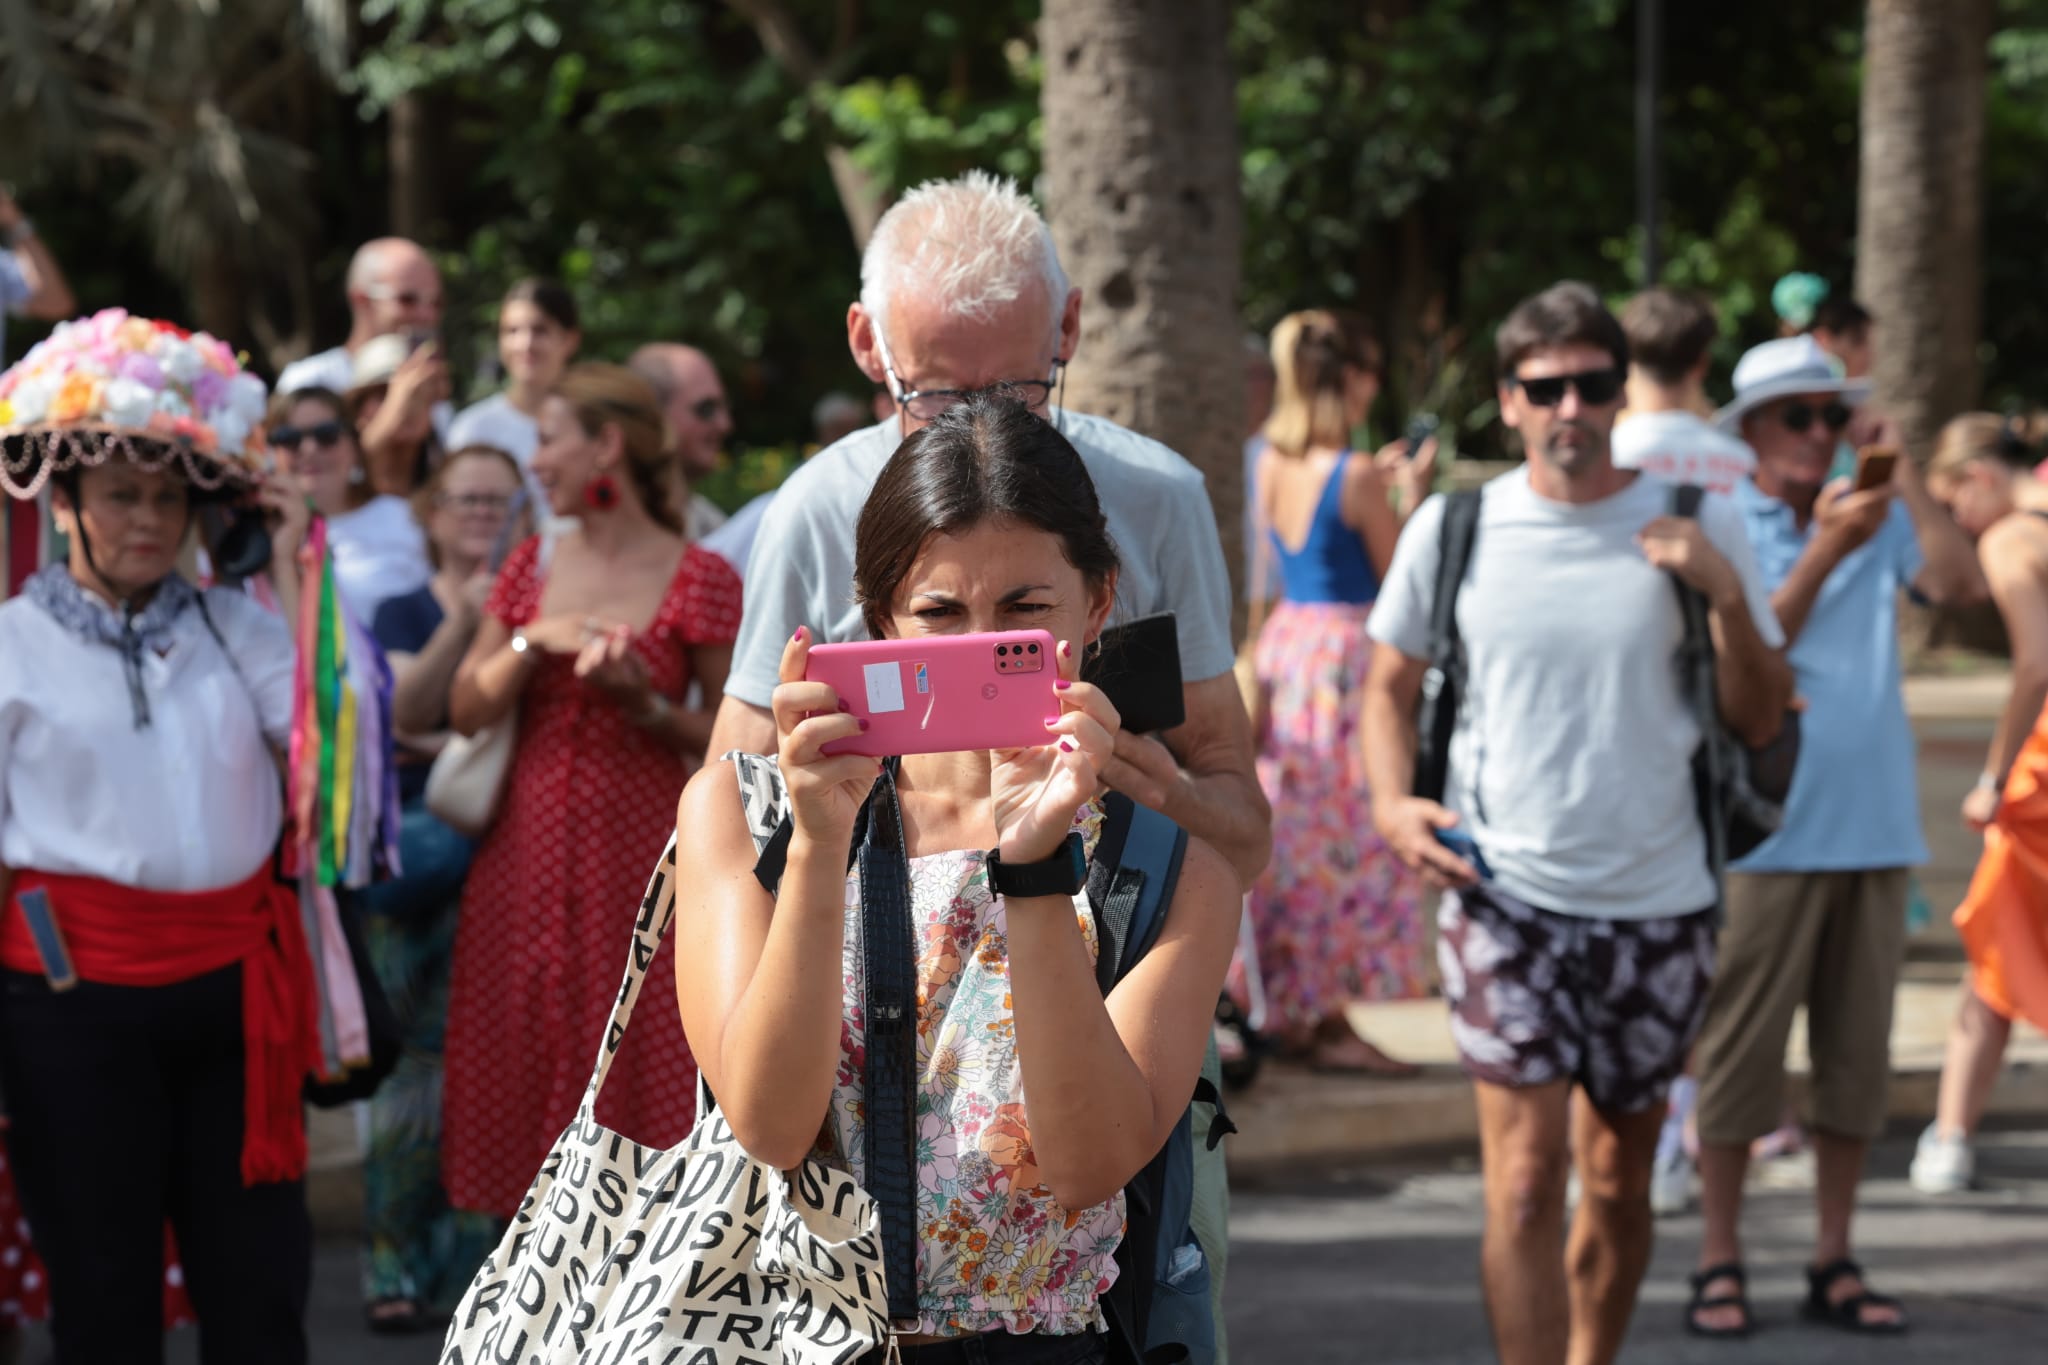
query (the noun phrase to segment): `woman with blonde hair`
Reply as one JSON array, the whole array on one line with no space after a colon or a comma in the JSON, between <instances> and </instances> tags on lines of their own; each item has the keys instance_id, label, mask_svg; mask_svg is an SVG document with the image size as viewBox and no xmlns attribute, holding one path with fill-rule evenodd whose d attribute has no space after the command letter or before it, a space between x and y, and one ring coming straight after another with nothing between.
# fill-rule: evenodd
<instances>
[{"instance_id":1,"label":"woman with blonde hair","mask_svg":"<svg viewBox=\"0 0 2048 1365\"><path fill-rule=\"evenodd\" d=\"M450 720L460 734L516 723L516 749L501 811L479 848L468 878L456 941L446 1051L444 1175L452 1205L510 1218L549 1148L576 1109L611 1006L648 868L662 855L677 793L702 759L728 670L740 609L740 581L721 559L684 541L674 509L667 429L652 387L622 366L580 363L567 371L542 404L532 473L557 517L578 519L541 565L539 538L528 539L506 560L454 682ZM694 1115L695 1066L672 1013L631 1031L618 1060L633 1082L607 1088L599 1120L660 1147L682 1140ZM666 949L650 975L651 991L672 990L673 959ZM701 707L683 706L693 681L701 687Z\"/></svg>"},{"instance_id":2,"label":"woman with blonde hair","mask_svg":"<svg viewBox=\"0 0 2048 1365\"><path fill-rule=\"evenodd\" d=\"M1987 412L1958 416L1944 427L1927 474L1928 488L1977 542L1979 558L2009 636L2013 685L1990 747L1984 772L1962 805L1964 821L1984 834L1986 844L1970 888L1954 919L1971 962L1971 974L1948 1043L1935 1120L1922 1135L1910 1172L1913 1185L1926 1193L1954 1193L1970 1188L1975 1164L1971 1143L1997 1075L2015 1016L2048 1030L2048 803L2048 544L2048 488L2029 475L2041 458L2023 423Z\"/></svg>"},{"instance_id":3,"label":"woman with blonde hair","mask_svg":"<svg viewBox=\"0 0 2048 1365\"><path fill-rule=\"evenodd\" d=\"M1402 492L1402 512L1410 511L1430 489L1436 456L1433 439L1412 453L1399 441L1370 458L1350 450L1351 434L1364 420L1379 390L1377 348L1361 323L1318 309L1285 317L1271 336L1277 390L1256 472L1255 612L1271 565L1277 566L1280 597L1256 634L1258 771L1274 813L1274 855L1249 901L1268 1006L1283 1047L1319 1067L1396 1074L1413 1072L1355 1033L1345 1015L1350 1001L1420 995L1427 986L1419 884L1376 836L1355 728L1370 655L1365 623L1403 522L1389 500L1390 484Z\"/></svg>"}]
</instances>

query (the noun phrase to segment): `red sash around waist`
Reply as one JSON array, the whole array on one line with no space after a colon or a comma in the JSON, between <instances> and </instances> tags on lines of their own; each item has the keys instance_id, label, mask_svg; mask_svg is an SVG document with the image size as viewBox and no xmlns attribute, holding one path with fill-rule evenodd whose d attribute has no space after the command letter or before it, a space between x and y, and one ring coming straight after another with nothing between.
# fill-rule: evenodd
<instances>
[{"instance_id":1,"label":"red sash around waist","mask_svg":"<svg viewBox=\"0 0 2048 1365\"><path fill-rule=\"evenodd\" d=\"M241 1168L245 1184L297 1179L305 1173L307 1150L302 1099L302 1080L321 1068L316 984L296 891L277 883L267 865L243 884L190 894L150 891L92 878L16 870L12 881L15 895L41 887L48 897L80 979L107 985L141 987L169 985L241 963L245 1064L244 1129ZM0 918L0 964L13 971L41 973L44 967L22 914L10 903Z\"/></svg>"}]
</instances>

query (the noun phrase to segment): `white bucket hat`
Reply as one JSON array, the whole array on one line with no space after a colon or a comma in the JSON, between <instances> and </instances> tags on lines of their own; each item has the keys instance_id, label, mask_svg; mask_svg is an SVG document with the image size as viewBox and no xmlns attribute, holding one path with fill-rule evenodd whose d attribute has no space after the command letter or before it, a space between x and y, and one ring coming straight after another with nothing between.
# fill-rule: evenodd
<instances>
[{"instance_id":1,"label":"white bucket hat","mask_svg":"<svg viewBox=\"0 0 2048 1365\"><path fill-rule=\"evenodd\" d=\"M1715 414L1716 427L1739 438L1742 419L1748 412L1782 397L1805 394L1838 395L1853 406L1869 396L1870 384L1866 379L1843 379L1832 358L1809 334L1771 340L1748 350L1737 364L1733 374L1734 400Z\"/></svg>"}]
</instances>

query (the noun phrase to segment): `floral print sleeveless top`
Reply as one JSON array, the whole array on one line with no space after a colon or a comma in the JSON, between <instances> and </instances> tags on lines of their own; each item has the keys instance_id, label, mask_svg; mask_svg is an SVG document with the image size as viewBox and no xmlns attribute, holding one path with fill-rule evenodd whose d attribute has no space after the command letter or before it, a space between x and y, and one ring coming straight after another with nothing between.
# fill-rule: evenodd
<instances>
[{"instance_id":1,"label":"floral print sleeveless top","mask_svg":"<svg viewBox=\"0 0 2048 1365\"><path fill-rule=\"evenodd\" d=\"M1040 1178L1026 1121L1024 1083L1017 1056L1009 986L1005 906L990 895L983 850L961 850L909 861L918 989L916 1130L919 1334L952 1335L1000 1330L1058 1335L1107 1330L1099 1299L1117 1277L1113 1257L1125 1229L1124 1195L1082 1210L1063 1209ZM864 1182L862 1078L865 1064L862 928L857 874L847 879L843 964L844 1000L840 1063L818 1156ZM1102 810L1090 803L1075 819L1091 857L1103 824ZM1098 950L1095 927L1085 894L1075 897L1075 913L1092 959Z\"/></svg>"}]
</instances>

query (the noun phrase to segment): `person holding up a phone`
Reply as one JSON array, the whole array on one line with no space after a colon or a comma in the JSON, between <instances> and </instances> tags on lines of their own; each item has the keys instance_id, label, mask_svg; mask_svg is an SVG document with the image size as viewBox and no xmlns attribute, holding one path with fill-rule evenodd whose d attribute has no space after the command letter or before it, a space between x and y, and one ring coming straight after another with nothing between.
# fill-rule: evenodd
<instances>
[{"instance_id":1,"label":"person holding up a phone","mask_svg":"<svg viewBox=\"0 0 2048 1365\"><path fill-rule=\"evenodd\" d=\"M1806 1005L1812 1059L1818 1234L1806 1277L1805 1314L1849 1333L1897 1333L1907 1324L1899 1303L1872 1290L1851 1254L1850 1227L1865 1151L1886 1123L1891 1009L1903 952L1910 868L1925 862L1913 739L1901 693L1897 603L1905 591L1941 605L1978 602L1987 590L1969 541L1928 493L1913 462L1889 451L1865 450L1851 480L1828 480L1837 442L1869 385L1839 375L1813 337L1801 335L1757 345L1735 367L1735 398L1715 419L1724 431L1742 436L1757 453L1756 475L1736 487L1735 498L1785 636L1804 710L1799 760L1779 830L1730 870L1718 968L1697 1050L1699 1162L1704 1231L1685 1324L1695 1335L1740 1336L1752 1329L1738 1232L1742 1193L1752 1142L1776 1129L1782 1113L1785 1047L1796 1008Z\"/></svg>"},{"instance_id":2,"label":"person holding up a phone","mask_svg":"<svg viewBox=\"0 0 2048 1365\"><path fill-rule=\"evenodd\" d=\"M1160 1149L1188 1104L1234 937L1237 878L1217 851L1192 839L1159 938L1105 998L1094 974L1098 944L1083 881L1106 822L1100 794L1121 723L1103 693L1079 679L1078 661L1111 612L1120 565L1085 465L1059 432L1014 401L975 396L920 429L882 469L858 522L852 589L871 636L909 643L1004 631L1044 631L1056 654L1058 710L1026 747L903 756L897 773L915 949L917 1321L898 1342L906 1365L988 1359L1083 1364L1124 1359L1105 1330L1103 1294L1125 1226L1124 1186ZM881 758L825 750L864 733L829 684L805 680L814 633L804 626L782 647L772 705L778 742L773 760L741 754L709 766L690 783L677 810L675 956L683 1025L722 1113L749 1154L781 1170L811 1155L822 1133L831 1159L869 1183L863 1085L865 958L858 945L863 877L847 875L856 818L883 770ZM786 805L792 831L777 891L756 880L757 847Z\"/></svg>"},{"instance_id":3,"label":"person holding up a phone","mask_svg":"<svg viewBox=\"0 0 2048 1365\"><path fill-rule=\"evenodd\" d=\"M1366 624L1403 523L1389 496L1399 489L1402 513L1411 512L1431 491L1437 440L1418 427L1418 442L1396 441L1375 458L1350 449L1351 433L1362 424L1379 390L1379 355L1362 321L1317 309L1288 315L1272 332L1272 362L1279 379L1253 492L1260 541L1254 548L1254 721L1261 784L1274 811L1274 857L1247 902L1274 1035L1289 1053L1317 1068L1405 1076L1416 1072L1355 1032L1345 1009L1353 1001L1419 997L1429 988L1421 878L1403 865L1374 828L1370 793L1356 731L1372 648ZM1261 622L1269 587L1278 584L1281 598Z\"/></svg>"},{"instance_id":4,"label":"person holding up a phone","mask_svg":"<svg viewBox=\"0 0 2048 1365\"><path fill-rule=\"evenodd\" d=\"M12 186L0 184L0 365L6 361L6 318L11 314L52 322L71 317L78 303L56 259L16 201Z\"/></svg>"}]
</instances>

